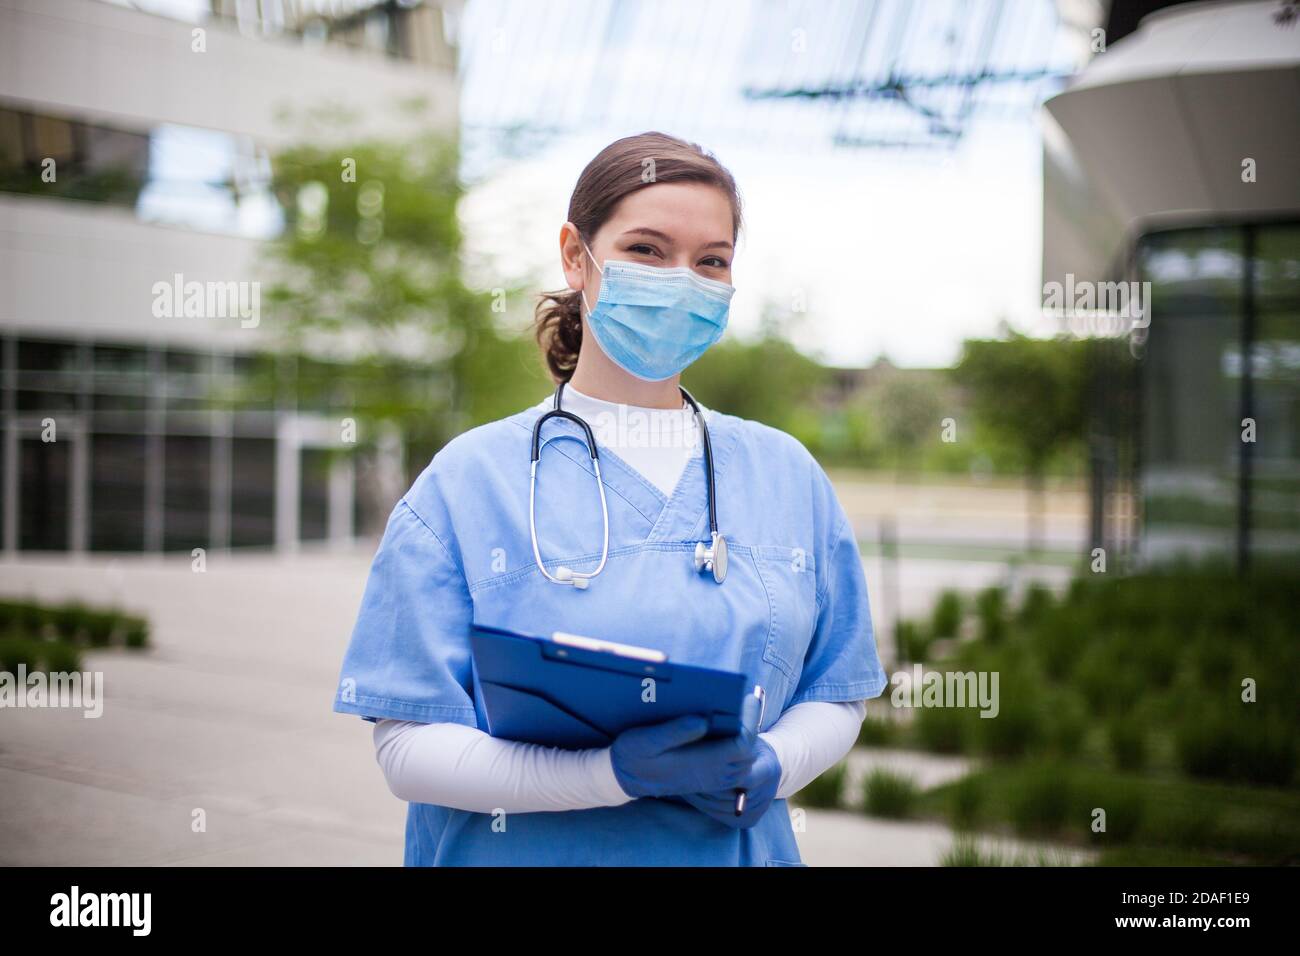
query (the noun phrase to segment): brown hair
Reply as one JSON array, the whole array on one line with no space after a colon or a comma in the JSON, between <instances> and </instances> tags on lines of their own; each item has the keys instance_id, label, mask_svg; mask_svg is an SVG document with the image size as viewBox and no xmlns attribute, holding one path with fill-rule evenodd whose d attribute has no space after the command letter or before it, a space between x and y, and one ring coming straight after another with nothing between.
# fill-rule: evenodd
<instances>
[{"instance_id":1,"label":"brown hair","mask_svg":"<svg viewBox=\"0 0 1300 956\"><path fill-rule=\"evenodd\" d=\"M741 200L732 174L701 146L660 132L648 132L616 140L594 157L579 176L568 207L568 220L574 224L584 241L590 243L596 231L609 219L618 203L628 195L647 186L665 182L698 182L716 186L728 196L733 214L733 243L741 228ZM552 377L558 382L569 380L575 369L582 340L581 292L566 290L542 293L535 312L535 334Z\"/></svg>"}]
</instances>

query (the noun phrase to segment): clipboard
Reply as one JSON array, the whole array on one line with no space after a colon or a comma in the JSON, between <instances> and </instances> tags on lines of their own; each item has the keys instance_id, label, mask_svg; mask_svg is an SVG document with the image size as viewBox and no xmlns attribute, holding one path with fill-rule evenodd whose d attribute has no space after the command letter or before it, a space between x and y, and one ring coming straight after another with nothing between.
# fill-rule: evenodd
<instances>
[{"instance_id":1,"label":"clipboard","mask_svg":"<svg viewBox=\"0 0 1300 956\"><path fill-rule=\"evenodd\" d=\"M479 726L495 737L568 749L585 749L610 745L618 734L631 727L660 723L691 713L707 717L710 725L704 739L734 736L741 731L746 679L742 674L670 662L661 651L560 632L548 638L486 626L471 626L471 639L474 703Z\"/></svg>"}]
</instances>

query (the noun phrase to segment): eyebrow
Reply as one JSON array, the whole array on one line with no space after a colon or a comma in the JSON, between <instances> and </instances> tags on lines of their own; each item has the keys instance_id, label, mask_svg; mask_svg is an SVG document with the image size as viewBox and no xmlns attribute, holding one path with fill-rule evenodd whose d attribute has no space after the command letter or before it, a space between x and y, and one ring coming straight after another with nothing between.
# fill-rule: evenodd
<instances>
[{"instance_id":1,"label":"eyebrow","mask_svg":"<svg viewBox=\"0 0 1300 956\"><path fill-rule=\"evenodd\" d=\"M646 227L638 227L625 231L624 236L636 234L654 237L659 239L670 245L675 244L673 238L657 230ZM720 248L733 249L733 244L728 241L720 240L705 244L702 248L707 249L716 247Z\"/></svg>"}]
</instances>

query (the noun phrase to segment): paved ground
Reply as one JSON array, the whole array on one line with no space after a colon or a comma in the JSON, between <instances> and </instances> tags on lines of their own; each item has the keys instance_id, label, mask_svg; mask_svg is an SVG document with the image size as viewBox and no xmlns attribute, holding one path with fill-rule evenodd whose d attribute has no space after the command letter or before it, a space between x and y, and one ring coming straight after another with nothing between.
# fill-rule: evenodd
<instances>
[{"instance_id":1,"label":"paved ground","mask_svg":"<svg viewBox=\"0 0 1300 956\"><path fill-rule=\"evenodd\" d=\"M188 558L28 559L0 564L0 594L117 605L146 613L153 625L154 647L141 655L118 650L87 653L83 667L105 673L105 714L94 720L68 709L0 709L0 864L76 865L185 864L400 864L405 806L389 794L373 757L368 723L330 711L338 669L364 583L370 549L339 555L209 557L206 573L192 573ZM850 813L810 812L800 842L809 863L827 865L935 864L952 839L942 826L875 821ZM941 586L974 587L1003 578L1006 569L992 562L910 560L899 563L900 593L904 612L921 611ZM854 755L853 774L874 761L891 761L930 786L961 772L961 764L940 758L863 751ZM880 563L867 559L873 591L879 586ZM1063 580L1062 568L1040 568L1047 580ZM203 811L207 830L195 832L195 811Z\"/></svg>"}]
</instances>

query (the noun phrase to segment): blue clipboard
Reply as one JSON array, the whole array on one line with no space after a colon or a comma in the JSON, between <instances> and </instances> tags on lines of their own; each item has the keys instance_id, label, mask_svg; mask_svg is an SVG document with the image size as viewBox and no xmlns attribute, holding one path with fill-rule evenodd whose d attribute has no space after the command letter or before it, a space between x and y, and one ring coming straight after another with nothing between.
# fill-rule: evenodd
<instances>
[{"instance_id":1,"label":"blue clipboard","mask_svg":"<svg viewBox=\"0 0 1300 956\"><path fill-rule=\"evenodd\" d=\"M494 737L571 749L608 746L620 732L631 727L664 722L690 713L708 717L709 729L705 739L733 736L740 732L746 679L743 674L669 662L661 652L558 632L549 639L476 624L471 629L474 702L479 725Z\"/></svg>"}]
</instances>

